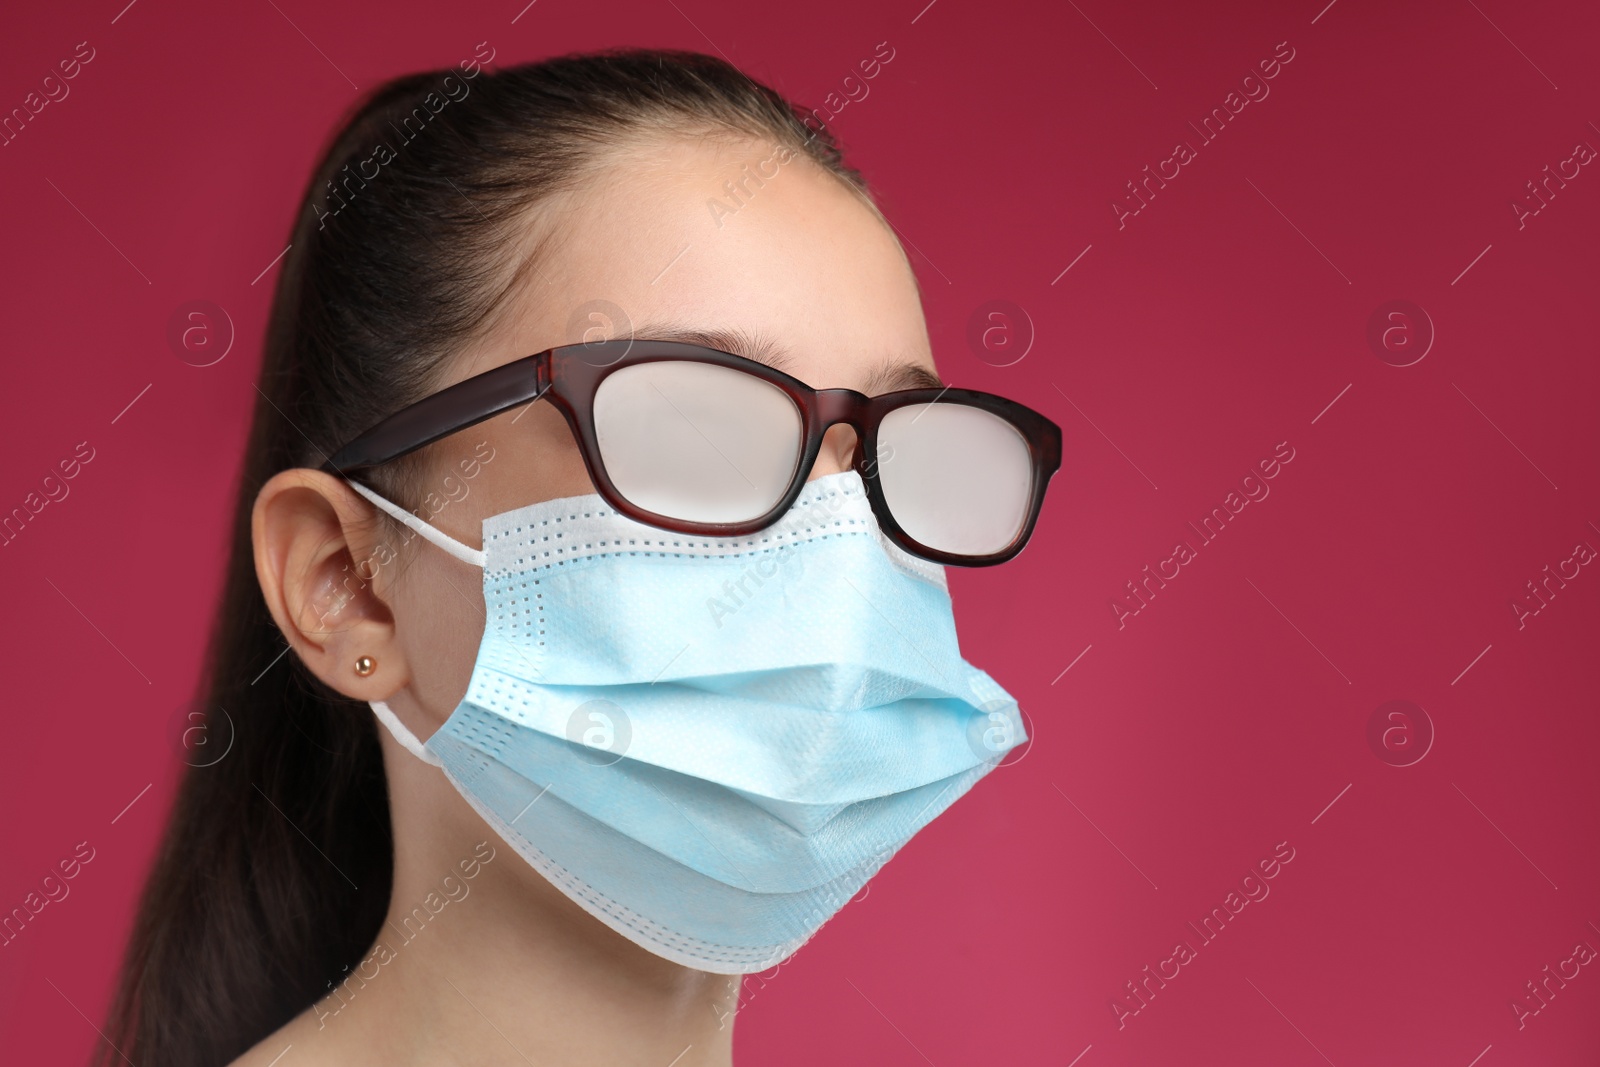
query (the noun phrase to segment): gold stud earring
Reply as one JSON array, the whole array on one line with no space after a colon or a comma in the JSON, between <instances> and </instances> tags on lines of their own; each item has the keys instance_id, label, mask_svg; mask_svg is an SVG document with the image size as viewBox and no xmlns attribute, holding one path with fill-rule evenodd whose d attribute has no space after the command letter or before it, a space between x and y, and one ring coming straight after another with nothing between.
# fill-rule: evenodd
<instances>
[{"instance_id":1,"label":"gold stud earring","mask_svg":"<svg viewBox=\"0 0 1600 1067\"><path fill-rule=\"evenodd\" d=\"M368 656L360 656L355 663L355 672L362 677L366 677L371 675L375 669L376 665L374 660Z\"/></svg>"}]
</instances>

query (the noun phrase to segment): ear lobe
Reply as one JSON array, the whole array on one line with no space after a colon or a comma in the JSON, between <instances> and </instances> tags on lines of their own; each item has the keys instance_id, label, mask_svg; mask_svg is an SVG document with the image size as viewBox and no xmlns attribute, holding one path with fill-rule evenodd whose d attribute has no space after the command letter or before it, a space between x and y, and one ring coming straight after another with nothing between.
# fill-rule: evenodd
<instances>
[{"instance_id":1,"label":"ear lobe","mask_svg":"<svg viewBox=\"0 0 1600 1067\"><path fill-rule=\"evenodd\" d=\"M362 701L384 700L409 683L409 669L395 635L394 616L372 581L385 552L393 560L392 549L375 543L376 521L369 506L343 482L318 470L294 469L275 474L259 491L251 519L257 575L268 607L289 645L318 678L340 693ZM378 666L363 677L354 670L354 663L365 655Z\"/></svg>"}]
</instances>

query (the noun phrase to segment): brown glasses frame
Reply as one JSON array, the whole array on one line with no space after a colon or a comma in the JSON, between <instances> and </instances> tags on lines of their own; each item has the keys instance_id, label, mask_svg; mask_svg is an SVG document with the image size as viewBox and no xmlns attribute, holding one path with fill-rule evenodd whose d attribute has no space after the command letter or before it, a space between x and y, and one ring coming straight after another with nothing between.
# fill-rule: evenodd
<instances>
[{"instance_id":1,"label":"brown glasses frame","mask_svg":"<svg viewBox=\"0 0 1600 1067\"><path fill-rule=\"evenodd\" d=\"M944 565L985 566L1006 562L1023 549L1032 534L1048 484L1061 462L1061 431L1053 421L1021 404L989 393L954 388L901 390L870 396L848 389L817 389L762 363L719 350L681 342L622 339L557 346L503 365L447 387L387 417L340 448L320 469L347 478L409 454L442 438L514 408L548 398L565 417L598 494L616 510L639 522L682 533L709 536L746 536L773 524L791 507L802 490L819 453L825 431L839 422L851 426L858 436L853 464L863 479L871 506L882 530L906 551ZM690 361L736 369L773 384L787 394L802 415L803 448L787 489L767 514L739 523L694 522L654 513L633 504L619 493L605 469L593 420L593 401L601 383L621 367L656 361ZM894 518L877 475L877 433L884 416L902 407L930 403L958 404L985 410L1014 426L1028 445L1032 467L1027 519L1011 543L1000 551L982 556L952 554L923 545L905 531Z\"/></svg>"}]
</instances>

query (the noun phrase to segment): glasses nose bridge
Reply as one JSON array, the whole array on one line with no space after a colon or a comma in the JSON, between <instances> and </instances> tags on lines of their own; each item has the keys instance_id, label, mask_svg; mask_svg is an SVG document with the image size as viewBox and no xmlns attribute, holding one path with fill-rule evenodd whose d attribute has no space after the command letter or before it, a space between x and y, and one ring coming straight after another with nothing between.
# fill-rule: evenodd
<instances>
[{"instance_id":1,"label":"glasses nose bridge","mask_svg":"<svg viewBox=\"0 0 1600 1067\"><path fill-rule=\"evenodd\" d=\"M834 425L843 423L855 430L858 438L864 437L864 413L869 397L859 392L848 389L825 389L816 391L814 405L816 416L816 432L819 437Z\"/></svg>"}]
</instances>

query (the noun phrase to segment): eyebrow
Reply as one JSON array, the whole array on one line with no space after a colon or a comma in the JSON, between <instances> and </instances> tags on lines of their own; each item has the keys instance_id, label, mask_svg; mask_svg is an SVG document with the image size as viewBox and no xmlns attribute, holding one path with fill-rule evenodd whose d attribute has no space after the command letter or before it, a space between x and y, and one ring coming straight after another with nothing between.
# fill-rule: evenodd
<instances>
[{"instance_id":1,"label":"eyebrow","mask_svg":"<svg viewBox=\"0 0 1600 1067\"><path fill-rule=\"evenodd\" d=\"M672 341L699 345L742 356L793 376L793 356L779 341L760 331L734 327L719 329L703 329L674 324L663 323L640 326L633 335L642 340ZM946 385L936 374L917 363L887 359L877 366L868 377L863 391L868 395L898 390L923 388L942 389Z\"/></svg>"},{"instance_id":2,"label":"eyebrow","mask_svg":"<svg viewBox=\"0 0 1600 1067\"><path fill-rule=\"evenodd\" d=\"M920 364L887 360L878 366L868 379L864 391L867 395L876 395L880 393L912 389L945 389L946 385L939 376Z\"/></svg>"},{"instance_id":3,"label":"eyebrow","mask_svg":"<svg viewBox=\"0 0 1600 1067\"><path fill-rule=\"evenodd\" d=\"M699 345L742 356L786 373L791 373L792 357L781 343L758 330L748 330L737 327L722 329L701 329L673 324L647 324L634 331L632 336L637 339L680 342Z\"/></svg>"}]
</instances>

